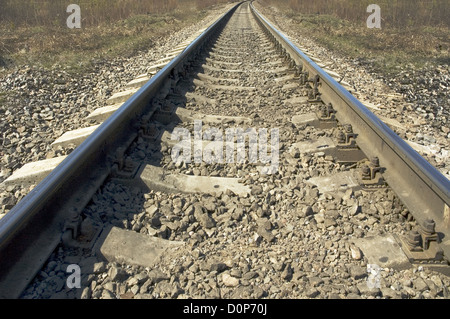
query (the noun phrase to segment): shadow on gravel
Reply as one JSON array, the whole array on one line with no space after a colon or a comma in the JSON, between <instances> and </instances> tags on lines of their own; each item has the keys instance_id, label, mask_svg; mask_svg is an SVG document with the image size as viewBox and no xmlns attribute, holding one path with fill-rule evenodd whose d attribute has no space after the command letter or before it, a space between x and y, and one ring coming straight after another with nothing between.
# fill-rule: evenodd
<instances>
[{"instance_id":1,"label":"shadow on gravel","mask_svg":"<svg viewBox=\"0 0 450 319\"><path fill-rule=\"evenodd\" d=\"M171 214L172 207L159 202L150 195L150 191L171 191L166 189L150 189L140 177L145 165L152 165L163 170L172 163L167 164L167 156L172 149L167 142L174 130L182 121L175 112L177 108L186 108L186 104L204 103L189 95L195 93L196 86L194 82L197 74L205 71L202 66L210 55L203 52L189 68L182 71L176 85L172 85L167 95L162 98L155 97L151 102L152 106L157 106L156 110L146 123L141 123L141 134L122 154L119 164L122 169L113 173L96 193L81 214L82 220L78 235L78 242L72 241L73 247L59 245L22 297L26 298L53 299L104 298L108 296L98 296L89 288L95 275L106 273L114 281L124 281L128 276L124 267L120 266L120 262L112 263L100 251L106 235L110 233L112 228L132 231L133 236L149 235L157 238L170 240L172 230L167 226L171 221L166 216ZM117 251L117 260L120 261L121 252ZM108 294L105 288L103 294ZM0 58L0 65L4 62Z\"/></svg>"}]
</instances>

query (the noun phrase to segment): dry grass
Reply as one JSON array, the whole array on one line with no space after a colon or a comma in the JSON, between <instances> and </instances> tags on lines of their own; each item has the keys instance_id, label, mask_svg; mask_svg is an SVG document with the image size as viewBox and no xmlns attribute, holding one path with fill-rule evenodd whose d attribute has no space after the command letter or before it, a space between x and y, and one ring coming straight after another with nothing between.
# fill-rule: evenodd
<instances>
[{"instance_id":1,"label":"dry grass","mask_svg":"<svg viewBox=\"0 0 450 319\"><path fill-rule=\"evenodd\" d=\"M312 1L298 0L263 0L264 3L286 8L297 13L310 14L319 14L332 15L339 18L364 24L369 14L365 11L369 4L376 4L380 6L382 15L382 23L389 26L394 27L423 26L445 26L450 27L450 1L446 0L347 0L316 0Z\"/></svg>"},{"instance_id":2,"label":"dry grass","mask_svg":"<svg viewBox=\"0 0 450 319\"><path fill-rule=\"evenodd\" d=\"M304 35L312 37L323 46L353 58L363 59L371 63L375 71L387 74L394 74L406 65L421 67L427 64L450 64L449 47L450 49L449 28L450 19L441 21L439 17L447 16L449 12L450 1L417 1L413 0L361 1L348 0L332 1L319 0L313 1L283 0L279 1L269 0L258 0L264 6L275 6L291 19L294 28L301 31ZM370 13L366 13L366 4L377 3L381 6L382 25L381 29L367 29L366 21ZM438 3L444 5L439 8Z\"/></svg>"},{"instance_id":3,"label":"dry grass","mask_svg":"<svg viewBox=\"0 0 450 319\"><path fill-rule=\"evenodd\" d=\"M27 26L64 26L69 13L66 13L67 6L71 3L79 5L82 15L82 27L90 27L125 19L135 15L150 14L161 14L178 12L189 12L201 10L216 4L230 2L226 0L117 0L113 1L109 0L83 0L71 2L66 0L1 0L0 20L12 27Z\"/></svg>"},{"instance_id":4,"label":"dry grass","mask_svg":"<svg viewBox=\"0 0 450 319\"><path fill-rule=\"evenodd\" d=\"M131 55L137 50L148 48L156 38L167 34L203 18L206 12L204 9L216 4L228 2L224 0L170 0L166 1L152 0L84 0L76 2L81 7L81 29L71 29L67 27L66 21L70 14L65 11L70 2L59 0L0 0L0 72L5 72L9 67L26 64L47 67L57 64L69 66L75 73L89 66L89 61L93 58L101 56L105 58L110 58L120 55Z\"/></svg>"}]
</instances>

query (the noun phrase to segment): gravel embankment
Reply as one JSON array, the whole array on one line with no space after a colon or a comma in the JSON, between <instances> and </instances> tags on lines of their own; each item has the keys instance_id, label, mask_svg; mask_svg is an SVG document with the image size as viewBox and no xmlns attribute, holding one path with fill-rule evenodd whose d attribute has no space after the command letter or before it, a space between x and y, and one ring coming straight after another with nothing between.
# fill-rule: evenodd
<instances>
[{"instance_id":1,"label":"gravel embankment","mask_svg":"<svg viewBox=\"0 0 450 319\"><path fill-rule=\"evenodd\" d=\"M255 50L260 34L246 18L249 13L242 9L231 21L217 42L222 51L206 64L211 67L232 61L238 65L227 64L228 71L245 72L240 76L224 70L203 72L226 85L234 85L229 79L242 78L242 86L257 87L256 91L249 93L238 89L213 89L208 81L195 86L194 93L216 100L216 104L189 99L185 104L186 109L201 113L250 117L252 128L280 128L280 161L278 171L271 175L260 174L256 164L174 164L168 146L138 140L130 157L146 161L155 160L167 175L180 172L189 175L238 177L251 189L250 193L241 196L229 191L212 194L170 194L160 191L147 192L112 181L103 186L82 213L94 224L109 225L161 238L183 242L184 246L164 254L158 263L150 267L141 267L101 260L93 253L76 249L58 248L24 294L23 298L99 298L103 299L128 298L272 298L362 299L385 298L448 298L449 277L417 266L402 271L387 267L380 270L378 287L370 288L368 284L368 258L351 242L355 239L391 233L403 235L417 224L407 218L406 210L390 189L365 190L323 191L309 183L312 177L332 175L349 169L322 153L307 154L290 147L293 143L334 136L334 129L321 129L305 125L292 125L292 116L299 113L317 111L317 106L307 103L291 103L292 99L304 95L304 88L278 81L270 72L281 66L279 55L273 52ZM68 289L65 285L67 266L74 263L90 271L82 273L81 289ZM239 123L224 123L211 126L223 131L229 127L246 125ZM179 124L192 132L192 122ZM233 48L241 54L228 54ZM167 106L176 101L167 100Z\"/></svg>"},{"instance_id":2,"label":"gravel embankment","mask_svg":"<svg viewBox=\"0 0 450 319\"><path fill-rule=\"evenodd\" d=\"M121 87L137 76L146 72L153 62L165 56L168 51L190 37L199 30L204 28L226 11L222 6L211 10L209 15L204 19L187 28L173 33L169 36L155 39L154 46L129 58L119 57L112 60L96 59L92 60L92 70L87 74L71 75L65 70L64 66L56 65L50 70L27 65L18 67L0 79L0 146L0 183L10 176L13 172L27 163L68 154L73 149L69 148L53 150L51 143L65 132L92 125L84 119L92 111L99 107L106 105L105 101L114 93L120 91ZM22 198L32 189L33 185L25 188L19 186L0 189L0 216L6 213Z\"/></svg>"},{"instance_id":3,"label":"gravel embankment","mask_svg":"<svg viewBox=\"0 0 450 319\"><path fill-rule=\"evenodd\" d=\"M361 101L369 106L370 110L378 116L382 116L395 122L386 123L404 139L420 144L420 154L445 175L450 179L450 99L448 92L450 85L450 65L427 66L422 69L415 69L411 66L404 67L395 78L390 77L374 72L369 61L361 59L352 59L322 47L309 38L304 36L300 30L292 25L292 21L275 8L263 8L257 1L254 6L269 19L273 24L293 41L297 45L305 49L305 54L311 54L319 59L331 70L341 75L343 80L354 88L350 92Z\"/></svg>"}]
</instances>

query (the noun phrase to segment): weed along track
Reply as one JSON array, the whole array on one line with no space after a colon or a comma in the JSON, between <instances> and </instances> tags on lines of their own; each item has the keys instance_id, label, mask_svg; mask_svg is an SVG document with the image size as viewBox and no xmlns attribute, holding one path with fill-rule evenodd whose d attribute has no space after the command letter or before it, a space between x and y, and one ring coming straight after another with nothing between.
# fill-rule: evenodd
<instances>
[{"instance_id":1,"label":"weed along track","mask_svg":"<svg viewBox=\"0 0 450 319\"><path fill-rule=\"evenodd\" d=\"M448 296L449 220L449 181L414 151L322 69L293 45L246 1L234 7L191 42L177 48L145 74L130 82L127 89L112 96L107 107L98 109L87 117L96 125L64 134L54 145L78 145L72 153L49 164L35 162L31 173L14 174L6 183L36 183L37 187L0 220L1 256L1 296L17 298L331 298L443 298Z\"/></svg>"}]
</instances>

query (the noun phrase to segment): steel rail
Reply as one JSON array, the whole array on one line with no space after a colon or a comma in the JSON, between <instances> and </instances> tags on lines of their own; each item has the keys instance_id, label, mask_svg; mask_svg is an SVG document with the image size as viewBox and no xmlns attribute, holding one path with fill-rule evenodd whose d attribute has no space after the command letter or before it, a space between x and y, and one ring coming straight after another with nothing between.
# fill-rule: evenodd
<instances>
[{"instance_id":1,"label":"steel rail","mask_svg":"<svg viewBox=\"0 0 450 319\"><path fill-rule=\"evenodd\" d=\"M176 57L155 75L104 122L45 178L0 220L0 298L18 298L25 287L31 281L60 241L65 221L70 217L70 213L82 209L109 174L114 160L114 152L118 147L131 144L137 134L140 116L155 112L151 102L161 91L169 91L172 77L196 56L211 37L221 29L242 1L224 14L203 32Z\"/></svg>"},{"instance_id":2,"label":"steel rail","mask_svg":"<svg viewBox=\"0 0 450 319\"><path fill-rule=\"evenodd\" d=\"M441 246L448 261L450 257L450 181L413 149L384 123L349 92L298 48L284 35L280 32L254 7L252 2L251 8L254 15L260 24L273 39L282 45L285 51L295 62L301 71L308 72L310 79L319 76L319 89L321 100L326 104L331 103L336 112L337 119L343 124L351 124L354 132L358 133L357 140L358 145L369 158L378 157L380 161L380 165L385 168L383 177L389 185L420 224L429 218L434 220L436 224L436 230L442 238Z\"/></svg>"}]
</instances>

